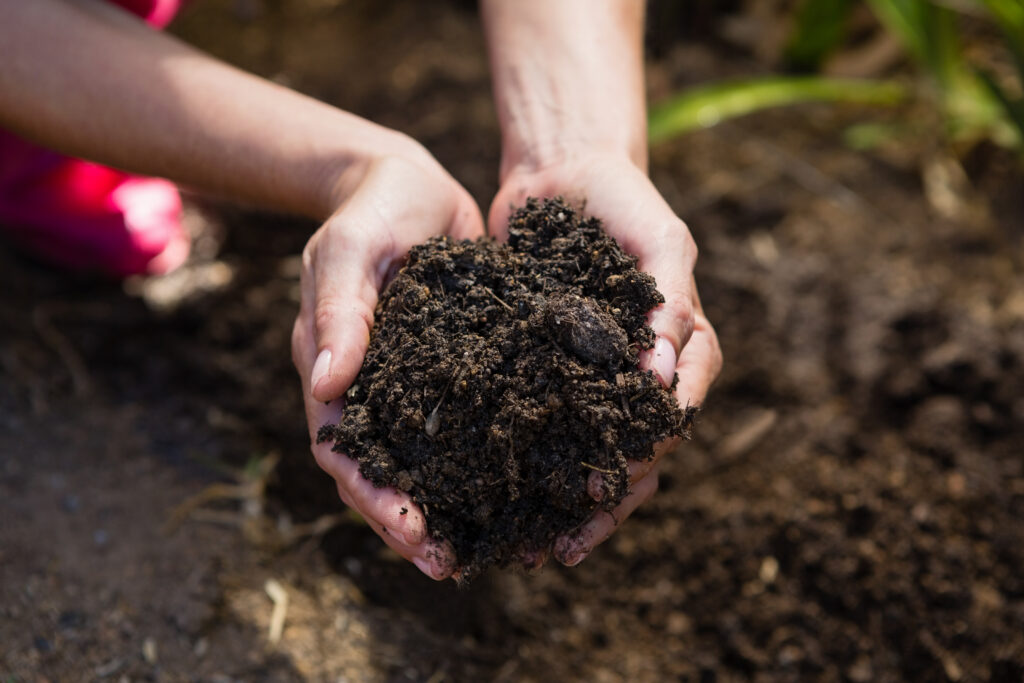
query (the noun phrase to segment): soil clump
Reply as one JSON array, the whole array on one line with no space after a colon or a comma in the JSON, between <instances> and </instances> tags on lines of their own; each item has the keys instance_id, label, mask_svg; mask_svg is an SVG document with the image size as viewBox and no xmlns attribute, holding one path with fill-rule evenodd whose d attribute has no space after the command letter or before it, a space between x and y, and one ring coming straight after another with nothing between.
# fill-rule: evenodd
<instances>
[{"instance_id":1,"label":"soil clump","mask_svg":"<svg viewBox=\"0 0 1024 683\"><path fill-rule=\"evenodd\" d=\"M407 262L380 297L371 341L359 376L347 394L345 411L338 425L324 425L317 438L359 462L361 474L375 485L408 491L424 511L430 535L453 544L462 579L470 579L488 567L514 565L527 554L548 551L556 538L580 526L600 507L610 511L629 493L627 460L650 460L656 443L673 436L687 436L694 410L683 409L652 373L639 369L639 352L654 345L654 333L645 321L648 311L664 300L651 276L636 269L636 258L625 253L594 217L585 217L558 198L541 201L532 198L510 218L508 244L489 239L456 242L440 236L411 250ZM588 494L588 477L600 472L603 494L600 503Z\"/></svg>"}]
</instances>

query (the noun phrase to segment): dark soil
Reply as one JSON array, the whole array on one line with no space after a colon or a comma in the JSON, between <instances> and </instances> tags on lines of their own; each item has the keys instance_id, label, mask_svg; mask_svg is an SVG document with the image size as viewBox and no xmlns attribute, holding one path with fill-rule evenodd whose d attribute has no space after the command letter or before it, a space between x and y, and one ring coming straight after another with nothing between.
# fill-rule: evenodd
<instances>
[{"instance_id":1,"label":"dark soil","mask_svg":"<svg viewBox=\"0 0 1024 683\"><path fill-rule=\"evenodd\" d=\"M610 511L628 494L628 460L651 460L656 442L686 434L693 409L684 412L651 372L639 369L639 351L652 347L655 337L644 316L663 300L652 277L637 270L635 258L623 252L595 218L585 218L561 200L530 200L510 218L508 245L486 239L475 242L436 238L411 250L406 264L384 292L377 307L372 339L361 371L349 393L341 423L322 427L318 439L335 441L334 450L359 460L362 475L379 487L392 486L408 492L423 508L431 536L452 542L462 578L468 580L490 565L507 566L528 555L549 550L555 539L584 523L598 506ZM603 488L600 504L588 492L587 481L599 472Z\"/></svg>"}]
</instances>

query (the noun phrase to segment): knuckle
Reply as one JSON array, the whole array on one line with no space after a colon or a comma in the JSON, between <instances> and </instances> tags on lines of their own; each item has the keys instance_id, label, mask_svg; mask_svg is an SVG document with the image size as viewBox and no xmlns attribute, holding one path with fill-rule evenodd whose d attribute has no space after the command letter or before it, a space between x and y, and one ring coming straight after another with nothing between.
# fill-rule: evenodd
<instances>
[{"instance_id":1,"label":"knuckle","mask_svg":"<svg viewBox=\"0 0 1024 683\"><path fill-rule=\"evenodd\" d=\"M688 325L692 328L694 321L694 308L685 291L680 287L673 292L671 299L666 300L666 307L676 319Z\"/></svg>"},{"instance_id":2,"label":"knuckle","mask_svg":"<svg viewBox=\"0 0 1024 683\"><path fill-rule=\"evenodd\" d=\"M666 302L663 306L663 310L671 320L670 329L665 331L670 337L678 334L678 339L672 340L678 344L680 350L691 337L695 327L694 307L687 294L680 288L674 288L666 294Z\"/></svg>"},{"instance_id":3,"label":"knuckle","mask_svg":"<svg viewBox=\"0 0 1024 683\"><path fill-rule=\"evenodd\" d=\"M330 333L341 325L362 323L368 331L372 328L373 320L373 311L368 304L360 299L354 299L344 302L333 296L325 296L318 299L315 305L313 316L313 325L318 347L322 347Z\"/></svg>"},{"instance_id":4,"label":"knuckle","mask_svg":"<svg viewBox=\"0 0 1024 683\"><path fill-rule=\"evenodd\" d=\"M373 247L376 231L369 229L362 222L350 217L333 221L325 227L325 239L329 241L333 250L337 250L343 253L348 252L362 253Z\"/></svg>"},{"instance_id":5,"label":"knuckle","mask_svg":"<svg viewBox=\"0 0 1024 683\"><path fill-rule=\"evenodd\" d=\"M313 314L313 326L318 348L322 348L324 342L330 331L336 328L341 318L341 313L339 303L334 297L321 297L316 301Z\"/></svg>"},{"instance_id":6,"label":"knuckle","mask_svg":"<svg viewBox=\"0 0 1024 683\"><path fill-rule=\"evenodd\" d=\"M682 256L684 269L692 271L698 257L698 247L686 223L676 216L672 220L662 225L661 229L656 231L656 242L661 248L675 256Z\"/></svg>"}]
</instances>

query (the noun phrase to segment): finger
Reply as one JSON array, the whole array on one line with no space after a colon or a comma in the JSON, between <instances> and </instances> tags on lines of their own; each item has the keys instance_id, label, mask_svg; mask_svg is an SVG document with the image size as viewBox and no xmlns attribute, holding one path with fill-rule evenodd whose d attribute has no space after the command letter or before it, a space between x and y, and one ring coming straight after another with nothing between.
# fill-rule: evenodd
<instances>
[{"instance_id":1,"label":"finger","mask_svg":"<svg viewBox=\"0 0 1024 683\"><path fill-rule=\"evenodd\" d=\"M658 462L663 455L671 451L681 440L677 437L672 437L661 442L655 446L655 456L649 460L632 460L628 462L629 481L631 485L636 483L645 477L649 475L658 464Z\"/></svg>"},{"instance_id":2,"label":"finger","mask_svg":"<svg viewBox=\"0 0 1024 683\"><path fill-rule=\"evenodd\" d=\"M333 451L330 443L314 445L313 452L319 466L332 477L347 494L347 503L369 519L392 531L394 535L400 535L404 543L418 549L427 539L427 524L421 508L415 504L409 494L398 490L393 487L378 488L362 477L357 462L343 454Z\"/></svg>"},{"instance_id":3,"label":"finger","mask_svg":"<svg viewBox=\"0 0 1024 683\"><path fill-rule=\"evenodd\" d=\"M442 541L431 541L428 545L426 551L423 555L412 560L417 567L427 575L435 580L439 581L449 578L458 578L461 572L456 560L454 549L448 540Z\"/></svg>"},{"instance_id":4,"label":"finger","mask_svg":"<svg viewBox=\"0 0 1024 683\"><path fill-rule=\"evenodd\" d=\"M723 358L717 335L701 309L699 299L695 299L695 316L694 333L680 356L676 369L680 381L675 392L681 406L699 406L703 404L710 386L721 371Z\"/></svg>"},{"instance_id":5,"label":"finger","mask_svg":"<svg viewBox=\"0 0 1024 683\"><path fill-rule=\"evenodd\" d=\"M545 563L548 557L549 553L547 550L537 550L524 553L522 560L523 567L528 571L532 571L539 570Z\"/></svg>"},{"instance_id":6,"label":"finger","mask_svg":"<svg viewBox=\"0 0 1024 683\"><path fill-rule=\"evenodd\" d=\"M629 484L633 484L646 476L656 465L659 458L677 445L679 440L676 436L659 443L655 447L655 456L649 460L629 460L627 466ZM594 471L588 475L586 487L588 495L594 500L599 502L603 500L605 495L604 477L602 473Z\"/></svg>"},{"instance_id":7,"label":"finger","mask_svg":"<svg viewBox=\"0 0 1024 683\"><path fill-rule=\"evenodd\" d=\"M379 285L386 271L386 253L390 246L383 226L368 224L366 218L361 216L357 206L335 217L306 251L304 258L311 276L303 284L304 298L313 300L306 304L311 311L316 352L310 379L311 394L317 401L329 401L341 395L355 379L368 346Z\"/></svg>"},{"instance_id":8,"label":"finger","mask_svg":"<svg viewBox=\"0 0 1024 683\"><path fill-rule=\"evenodd\" d=\"M313 454L319 466L335 479L344 502L381 526L392 530L401 535L404 542L411 547L421 546L426 538L426 522L420 506L414 504L409 494L393 488L376 488L360 475L357 462L342 454L334 452L330 443L316 443L316 434L322 425L339 423L344 403L340 401L324 404L312 398L308 392L309 384L308 373L301 372L301 368L309 366L316 352L308 322L300 315L293 331L293 358L300 369Z\"/></svg>"},{"instance_id":9,"label":"finger","mask_svg":"<svg viewBox=\"0 0 1024 683\"><path fill-rule=\"evenodd\" d=\"M676 390L676 397L682 407L701 406L712 383L721 371L723 358L716 333L705 316L695 287L693 293L694 329L690 339L680 355L675 371L680 380ZM633 461L629 463L630 482L633 483L646 476L657 464L661 457L675 449L681 440L677 437L673 437L655 445L655 457L649 461Z\"/></svg>"},{"instance_id":10,"label":"finger","mask_svg":"<svg viewBox=\"0 0 1024 683\"><path fill-rule=\"evenodd\" d=\"M383 541L405 559L415 562L419 558L422 564L428 565L425 558L427 546L420 547L420 544L412 544L405 542L403 538L396 536L394 528L390 528L376 520L360 512L353 497L345 487L339 484L337 488L340 499L348 506L359 513L366 524L372 528Z\"/></svg>"},{"instance_id":11,"label":"finger","mask_svg":"<svg viewBox=\"0 0 1024 683\"><path fill-rule=\"evenodd\" d=\"M678 235L673 238L677 243L677 248L666 247L664 251L641 261L639 267L654 276L659 290L665 298L664 302L653 309L649 315L649 323L656 336L654 347L641 353L640 362L642 369L653 371L664 388L671 386L679 356L692 334L694 325L693 300L694 285L688 261L695 259L696 248L687 234L683 236ZM685 252L692 248L692 255Z\"/></svg>"},{"instance_id":12,"label":"finger","mask_svg":"<svg viewBox=\"0 0 1024 683\"><path fill-rule=\"evenodd\" d=\"M377 533L388 546L405 559L411 562L423 573L434 580L441 581L452 575L455 570L454 554L448 542L431 541L422 548L413 549L392 534L388 528L371 519L366 519L367 524Z\"/></svg>"},{"instance_id":13,"label":"finger","mask_svg":"<svg viewBox=\"0 0 1024 683\"><path fill-rule=\"evenodd\" d=\"M558 561L567 566L573 566L583 560L596 546L605 541L622 522L657 491L658 481L657 472L653 471L648 476L637 482L633 489L613 511L599 511L575 533L563 536L556 540L552 554Z\"/></svg>"}]
</instances>

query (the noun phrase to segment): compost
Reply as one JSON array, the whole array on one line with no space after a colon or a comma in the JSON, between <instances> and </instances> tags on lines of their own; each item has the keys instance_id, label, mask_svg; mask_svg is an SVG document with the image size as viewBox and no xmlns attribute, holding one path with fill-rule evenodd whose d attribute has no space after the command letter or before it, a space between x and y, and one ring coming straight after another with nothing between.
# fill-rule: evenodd
<instances>
[{"instance_id":1,"label":"compost","mask_svg":"<svg viewBox=\"0 0 1024 683\"><path fill-rule=\"evenodd\" d=\"M379 298L372 337L360 374L347 394L341 422L323 426L317 438L359 462L361 474L376 486L406 490L423 509L431 536L452 543L462 579L469 580L491 565L506 566L549 549L556 538L582 525L599 507L610 511L629 493L628 461L653 459L655 444L671 437L687 436L694 410L682 408L651 372L639 369L639 353L653 345L655 335L646 322L647 312L664 301L653 278L637 269L637 261L605 233L600 222L558 199L530 200L510 217L508 243L491 240L455 241L440 236L412 249L406 263ZM600 475L600 502L588 493L588 477Z\"/></svg>"}]
</instances>

